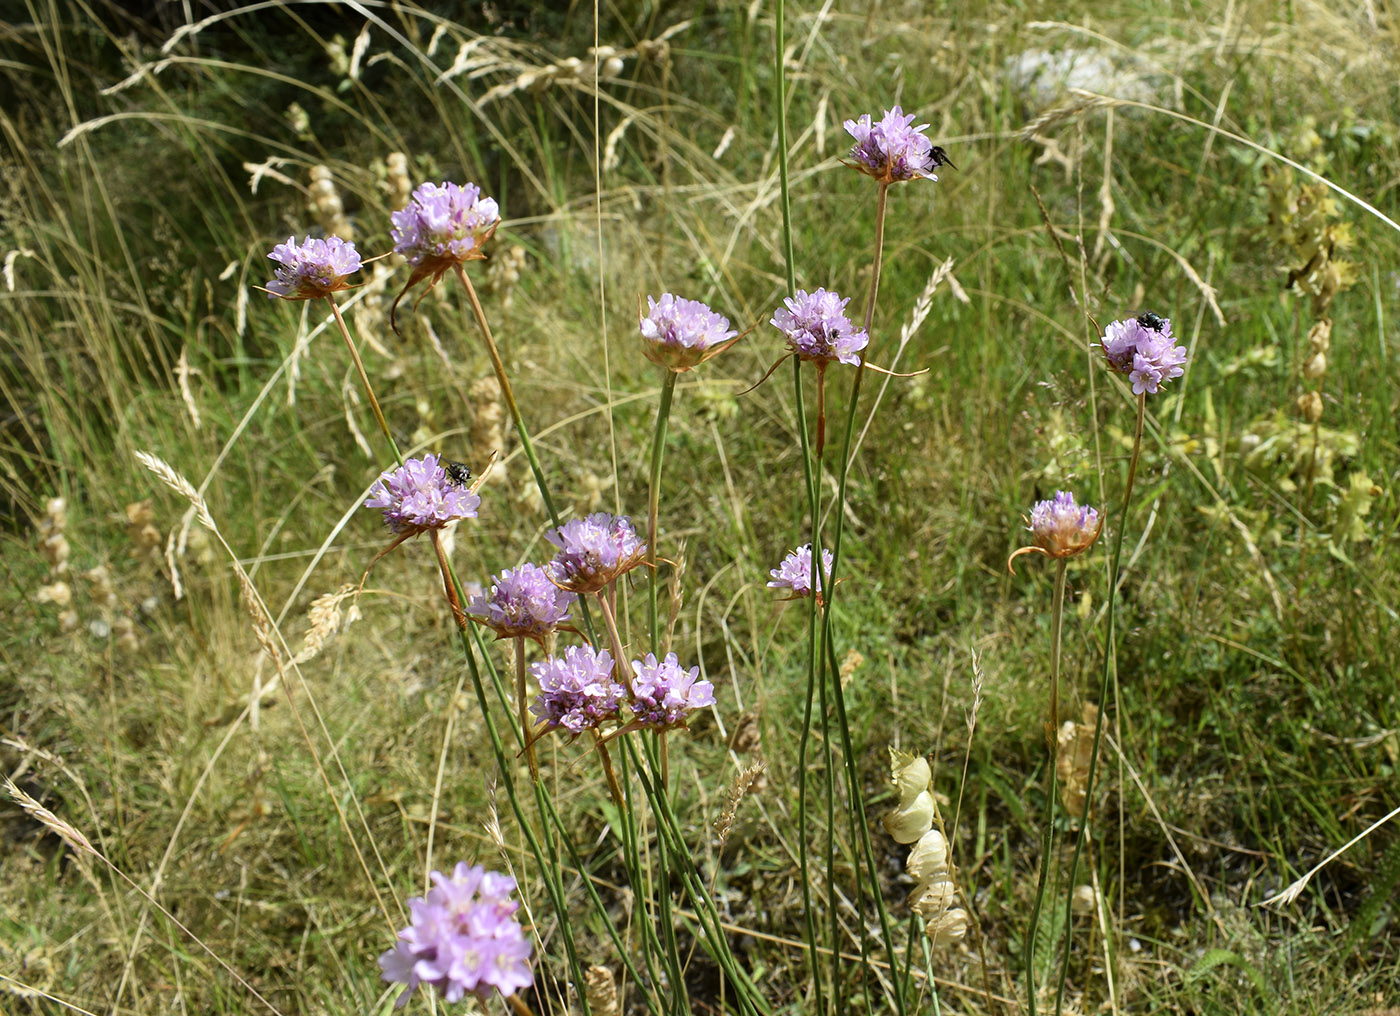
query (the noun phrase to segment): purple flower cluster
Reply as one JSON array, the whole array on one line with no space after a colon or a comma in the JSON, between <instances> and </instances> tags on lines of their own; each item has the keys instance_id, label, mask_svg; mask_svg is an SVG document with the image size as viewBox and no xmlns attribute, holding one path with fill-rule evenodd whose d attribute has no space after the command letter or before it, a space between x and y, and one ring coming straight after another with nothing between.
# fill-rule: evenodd
<instances>
[{"instance_id":1,"label":"purple flower cluster","mask_svg":"<svg viewBox=\"0 0 1400 1016\"><path fill-rule=\"evenodd\" d=\"M844 299L834 292L819 288L811 294L799 289L794 296L784 300L785 308L775 312L770 322L784 334L791 349L799 358L824 364L836 361L852 365L860 365L859 352L868 345L869 335L863 330L857 330L843 311L850 299Z\"/></svg>"},{"instance_id":2,"label":"purple flower cluster","mask_svg":"<svg viewBox=\"0 0 1400 1016\"><path fill-rule=\"evenodd\" d=\"M576 598L575 594L563 590L550 581L545 571L537 565L527 563L514 570L508 569L493 577L490 593L479 593L470 600L465 612L480 619L500 637L528 637L538 640L568 620L570 606Z\"/></svg>"},{"instance_id":3,"label":"purple flower cluster","mask_svg":"<svg viewBox=\"0 0 1400 1016\"><path fill-rule=\"evenodd\" d=\"M677 372L687 371L707 359L738 334L729 327L729 321L702 302L678 297L664 292L659 301L648 296L649 313L640 319L640 332L645 342L644 353L652 362Z\"/></svg>"},{"instance_id":4,"label":"purple flower cluster","mask_svg":"<svg viewBox=\"0 0 1400 1016\"><path fill-rule=\"evenodd\" d=\"M887 110L879 122L873 123L869 114L844 122L844 129L857 141L849 154L858 170L887 183L923 178L936 181L938 177L933 172L940 162L929 139L922 134L930 125L911 126L916 116L905 116L899 105Z\"/></svg>"},{"instance_id":5,"label":"purple flower cluster","mask_svg":"<svg viewBox=\"0 0 1400 1016\"><path fill-rule=\"evenodd\" d=\"M1134 394L1155 393L1169 380L1182 376L1187 354L1186 347L1176 345L1168 319L1145 314L1140 317L1113 322L1108 325L1100 344L1111 369L1129 376ZM1142 322L1144 318L1152 322L1155 327L1149 327Z\"/></svg>"},{"instance_id":6,"label":"purple flower cluster","mask_svg":"<svg viewBox=\"0 0 1400 1016\"><path fill-rule=\"evenodd\" d=\"M446 182L440 184L423 183L413 191L411 204L391 214L394 249L416 266L424 262L458 262L481 257L481 246L490 236L499 220L499 207L494 199L482 197L479 187L470 183L464 186Z\"/></svg>"},{"instance_id":7,"label":"purple flower cluster","mask_svg":"<svg viewBox=\"0 0 1400 1016\"><path fill-rule=\"evenodd\" d=\"M629 518L598 512L581 519L572 519L556 530L546 533L545 539L559 550L547 567L550 580L563 589L578 593L597 592L641 562L646 553L646 543L639 538Z\"/></svg>"},{"instance_id":8,"label":"purple flower cluster","mask_svg":"<svg viewBox=\"0 0 1400 1016\"><path fill-rule=\"evenodd\" d=\"M509 896L516 887L515 878L458 862L450 878L435 870L430 874L434 886L424 898L410 899L411 925L399 932L396 946L378 958L384 980L407 985L395 1005L401 1008L420 983L435 988L447 1003L457 1002L470 992L485 1001L493 991L507 997L533 983L529 963L532 947L514 916L519 904Z\"/></svg>"},{"instance_id":9,"label":"purple flower cluster","mask_svg":"<svg viewBox=\"0 0 1400 1016\"><path fill-rule=\"evenodd\" d=\"M278 263L274 279L269 281L266 287L270 299L306 300L322 298L333 292L348 288L345 277L362 269L362 261L353 243L334 236L323 239L307 237L299 246L292 235L285 243L276 245L267 257Z\"/></svg>"},{"instance_id":10,"label":"purple flower cluster","mask_svg":"<svg viewBox=\"0 0 1400 1016\"><path fill-rule=\"evenodd\" d=\"M715 704L713 685L707 681L698 681L699 667L693 667L688 670L680 667L676 653L669 653L659 665L654 655L649 653L644 659L631 664L635 676L631 683L633 698L631 707L639 723L645 726L663 729L682 725L689 713L696 709Z\"/></svg>"},{"instance_id":11,"label":"purple flower cluster","mask_svg":"<svg viewBox=\"0 0 1400 1016\"><path fill-rule=\"evenodd\" d=\"M382 509L384 520L393 532L414 534L441 528L458 519L476 517L480 497L465 486L450 478L434 454L430 453L420 458L406 460L399 468L384 472L370 491L370 496L364 503L365 507Z\"/></svg>"},{"instance_id":12,"label":"purple flower cluster","mask_svg":"<svg viewBox=\"0 0 1400 1016\"><path fill-rule=\"evenodd\" d=\"M1083 552L1097 540L1101 530L1099 513L1093 508L1076 504L1073 493L1058 490L1054 498L1037 502L1032 508L1029 527L1035 546L1053 557L1067 557Z\"/></svg>"},{"instance_id":13,"label":"purple flower cluster","mask_svg":"<svg viewBox=\"0 0 1400 1016\"><path fill-rule=\"evenodd\" d=\"M562 657L555 656L531 665L531 672L540 684L541 692L531 710L546 723L548 729L564 728L575 734L597 726L605 720L617 716L626 691L613 675L615 665L611 654L605 650L600 652L588 646L569 646Z\"/></svg>"},{"instance_id":14,"label":"purple flower cluster","mask_svg":"<svg viewBox=\"0 0 1400 1016\"><path fill-rule=\"evenodd\" d=\"M777 569L769 570L772 580L767 583L768 587L791 589L796 596L806 597L812 593L812 553L811 544L806 544L787 554ZM831 549L822 549L822 590L825 591L829 586L833 557Z\"/></svg>"}]
</instances>

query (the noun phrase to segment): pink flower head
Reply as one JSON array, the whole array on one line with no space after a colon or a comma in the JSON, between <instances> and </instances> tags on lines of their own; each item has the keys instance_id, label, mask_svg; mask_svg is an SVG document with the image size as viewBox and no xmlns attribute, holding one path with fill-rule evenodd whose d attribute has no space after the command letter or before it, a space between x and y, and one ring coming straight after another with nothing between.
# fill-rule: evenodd
<instances>
[{"instance_id":1,"label":"pink flower head","mask_svg":"<svg viewBox=\"0 0 1400 1016\"><path fill-rule=\"evenodd\" d=\"M443 266L484 257L481 247L491 236L500 220L499 208L495 200L481 196L480 188L470 183L462 186L449 182L423 183L413 191L411 204L391 214L394 249L416 267L424 263Z\"/></svg>"},{"instance_id":2,"label":"pink flower head","mask_svg":"<svg viewBox=\"0 0 1400 1016\"><path fill-rule=\"evenodd\" d=\"M568 620L570 606L576 598L575 594L561 589L550 581L545 571L537 565L527 563L514 570L508 569L493 577L489 595L482 591L473 596L467 605L466 613L478 619L502 638L525 637L539 640Z\"/></svg>"},{"instance_id":3,"label":"pink flower head","mask_svg":"<svg viewBox=\"0 0 1400 1016\"><path fill-rule=\"evenodd\" d=\"M727 348L738 333L730 329L728 319L717 313L704 303L663 293L659 301L648 296L649 312L641 318L639 326L644 342L644 353L651 361L678 373L687 371Z\"/></svg>"},{"instance_id":4,"label":"pink flower head","mask_svg":"<svg viewBox=\"0 0 1400 1016\"><path fill-rule=\"evenodd\" d=\"M605 721L617 716L626 691L614 676L615 662L608 650L598 651L588 646L569 646L561 657L557 655L531 665L531 673L540 684L541 692L531 709L550 729L563 728L575 734L598 726Z\"/></svg>"},{"instance_id":5,"label":"pink flower head","mask_svg":"<svg viewBox=\"0 0 1400 1016\"><path fill-rule=\"evenodd\" d=\"M633 698L631 707L639 723L645 726L663 729L683 725L687 716L696 709L714 704L713 684L698 680L699 667L682 668L675 653L668 653L662 662L658 663L654 654L647 654L645 659L630 663L635 675L631 683Z\"/></svg>"},{"instance_id":6,"label":"pink flower head","mask_svg":"<svg viewBox=\"0 0 1400 1016\"><path fill-rule=\"evenodd\" d=\"M533 948L514 916L519 904L509 896L516 887L515 878L458 862L450 878L435 870L429 875L434 885L424 897L409 900L411 924L399 932L396 946L378 958L384 980L406 985L395 1006L402 1007L419 984L426 984L438 992L446 1002L453 1003L472 993L485 1002L493 993L506 997L533 984L529 963Z\"/></svg>"},{"instance_id":7,"label":"pink flower head","mask_svg":"<svg viewBox=\"0 0 1400 1016\"><path fill-rule=\"evenodd\" d=\"M775 312L770 322L786 336L789 347L799 358L825 364L836 361L852 365L860 365L859 352L868 345L869 335L863 330L857 330L843 311L850 300L832 291L819 288L811 293L799 289L794 296L784 300L785 308Z\"/></svg>"},{"instance_id":8,"label":"pink flower head","mask_svg":"<svg viewBox=\"0 0 1400 1016\"><path fill-rule=\"evenodd\" d=\"M901 107L897 105L886 111L881 121L874 122L868 113L855 120L846 120L843 127L857 142L850 152L854 168L887 184L922 178L937 181L933 170L940 165L951 164L942 148L933 146L923 133L929 125L912 126L916 116L903 114Z\"/></svg>"},{"instance_id":9,"label":"pink flower head","mask_svg":"<svg viewBox=\"0 0 1400 1016\"><path fill-rule=\"evenodd\" d=\"M286 242L275 246L268 258L278 263L274 279L269 281L266 287L270 299L305 300L324 298L333 292L349 288L344 278L362 269L362 262L354 244L335 236L322 239L307 237L299 246L292 235Z\"/></svg>"},{"instance_id":10,"label":"pink flower head","mask_svg":"<svg viewBox=\"0 0 1400 1016\"><path fill-rule=\"evenodd\" d=\"M546 569L551 580L562 589L578 593L596 592L641 563L646 554L646 543L639 538L629 518L598 512L581 519L572 519L556 530L546 533L545 539L559 550Z\"/></svg>"},{"instance_id":11,"label":"pink flower head","mask_svg":"<svg viewBox=\"0 0 1400 1016\"><path fill-rule=\"evenodd\" d=\"M1187 356L1186 347L1175 345L1169 320L1150 313L1145 313L1134 318L1111 322L1106 328L1100 344L1110 368L1116 372L1128 375L1134 394L1154 394L1169 380L1182 376Z\"/></svg>"},{"instance_id":12,"label":"pink flower head","mask_svg":"<svg viewBox=\"0 0 1400 1016\"><path fill-rule=\"evenodd\" d=\"M1032 553L1058 559L1075 556L1088 550L1098 539L1102 532L1103 520L1093 507L1077 505L1073 493L1058 490L1054 498L1040 501L1033 506L1027 528L1032 534L1032 546L1020 548L1012 554L1008 562L1009 571L1013 560L1023 554Z\"/></svg>"},{"instance_id":13,"label":"pink flower head","mask_svg":"<svg viewBox=\"0 0 1400 1016\"><path fill-rule=\"evenodd\" d=\"M383 473L370 491L370 496L364 503L364 507L381 509L385 523L397 534L416 534L443 527L458 519L476 517L480 499L478 495L449 475L434 454L430 453L422 457L405 460L403 465Z\"/></svg>"},{"instance_id":14,"label":"pink flower head","mask_svg":"<svg viewBox=\"0 0 1400 1016\"><path fill-rule=\"evenodd\" d=\"M811 544L806 544L787 554L778 567L769 571L772 579L766 584L771 588L788 588L798 597L806 597L812 594L812 553ZM829 589L833 555L830 549L822 549L821 590L825 591Z\"/></svg>"}]
</instances>

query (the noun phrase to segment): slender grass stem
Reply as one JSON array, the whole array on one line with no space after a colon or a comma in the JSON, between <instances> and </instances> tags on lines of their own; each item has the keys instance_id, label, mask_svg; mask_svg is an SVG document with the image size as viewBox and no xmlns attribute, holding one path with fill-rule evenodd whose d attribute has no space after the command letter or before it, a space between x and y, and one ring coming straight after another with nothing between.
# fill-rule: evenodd
<instances>
[{"instance_id":1,"label":"slender grass stem","mask_svg":"<svg viewBox=\"0 0 1400 1016\"><path fill-rule=\"evenodd\" d=\"M1109 579L1104 660L1100 683L1098 711L1085 786L1084 814L1075 841L1066 891L1065 913L1067 929L1072 913L1072 905L1078 866L1092 815L1093 794L1105 714L1103 705L1106 701L1115 657L1115 615L1122 547L1131 505L1131 500L1140 453L1145 414L1146 393L1139 393L1137 399L1137 414L1133 446L1119 525L1114 537ZM1071 956L1072 937L1067 930L1056 996L1055 1016L1061 1016Z\"/></svg>"},{"instance_id":2,"label":"slender grass stem","mask_svg":"<svg viewBox=\"0 0 1400 1016\"><path fill-rule=\"evenodd\" d=\"M1037 1012L1035 953L1049 870L1053 862L1054 827L1058 788L1057 783L1058 771L1056 753L1058 725L1058 695L1060 679L1063 610L1068 559L1060 558L1056 560L1056 570L1051 618L1051 683L1046 731L1047 763L1047 785L1045 811L1042 822L1041 861L1036 892L1023 948L1023 962L1026 977L1028 1009L1032 1016Z\"/></svg>"},{"instance_id":3,"label":"slender grass stem","mask_svg":"<svg viewBox=\"0 0 1400 1016\"><path fill-rule=\"evenodd\" d=\"M525 455L550 518L555 527L560 526L560 518L547 485L530 437L488 322L471 280L461 264L455 264L454 270L465 289L504 399L513 421Z\"/></svg>"},{"instance_id":4,"label":"slender grass stem","mask_svg":"<svg viewBox=\"0 0 1400 1016\"><path fill-rule=\"evenodd\" d=\"M374 416L390 447L398 465L402 465L403 457L393 437L367 374L356 345L351 336L337 303L331 294L325 297L333 313L340 333L345 342L353 363L358 373Z\"/></svg>"},{"instance_id":5,"label":"slender grass stem","mask_svg":"<svg viewBox=\"0 0 1400 1016\"><path fill-rule=\"evenodd\" d=\"M649 629L653 651L660 657L662 650L659 639L657 551L657 534L662 467L669 417L678 376L675 371L667 369L661 390L652 442L649 483L647 564L649 573Z\"/></svg>"}]
</instances>

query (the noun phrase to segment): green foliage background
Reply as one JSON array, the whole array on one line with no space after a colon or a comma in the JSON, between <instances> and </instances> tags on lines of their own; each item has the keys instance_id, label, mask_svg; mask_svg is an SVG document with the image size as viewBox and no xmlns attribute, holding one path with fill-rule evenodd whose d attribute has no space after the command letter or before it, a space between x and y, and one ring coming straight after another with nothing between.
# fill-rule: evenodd
<instances>
[{"instance_id":1,"label":"green foliage background","mask_svg":"<svg viewBox=\"0 0 1400 1016\"><path fill-rule=\"evenodd\" d=\"M389 249L385 156L406 152L416 179L477 180L505 209L495 252L524 248L519 285L486 301L556 490L578 509L641 511L657 373L638 353L636 301L666 289L709 302L752 334L681 384L667 458L663 554L685 561L675 644L717 684L721 706L678 751L690 830L735 931L740 956L774 985L774 1005L799 1012L804 969L790 844L803 632L763 585L804 524L791 392L777 379L741 396L781 352L767 319L782 297L770 11L764 4L616 5L600 12L595 39L626 53L621 74L594 86L592 10L511 5L305 5L196 11L189 31L174 6L145 11L36 2L8 14L0 44L5 169L0 244L9 256L0 297L0 521L6 582L0 596L0 766L89 837L289 1013L384 1009L374 958L391 939L281 691L239 719L255 681L270 680L225 554L199 536L167 561L185 506L132 458L149 450L204 488L214 517L296 649L312 599L357 579L384 540L377 519L353 509L384 463L365 457L347 420L371 429L333 334L298 343L317 319L261 296L273 243L320 230L303 194L312 166L329 166L363 251ZM853 470L839 644L861 654L847 687L874 815L887 803L885 745L933 753L939 791L966 803L954 851L984 945L937 957L948 1011L983 1011L1009 989L1037 864L1050 575L1032 562L1013 578L1003 567L1031 501L1068 487L1094 502L1122 487L1133 401L1097 364L1093 325L1148 308L1168 315L1193 354L1187 376L1154 401L1125 558L1108 784L1098 848L1122 1011L1365 1013L1400 1005L1394 900L1397 836L1385 825L1327 868L1290 908L1253 906L1395 807L1400 718L1396 695L1397 251L1396 20L1373 4L1083 5L1034 21L1019 4L879 4L789 9L793 202L799 285L865 291L875 208L870 182L843 167L843 119L901 102L958 163L940 182L895 189L871 360L924 375L868 384L859 422L883 392ZM436 807L435 863L501 856L482 827L492 808L474 706L453 699L459 662L426 547L409 545L376 567L356 621L307 666L293 696L313 694L334 743L401 897L421 892L427 824ZM253 1012L247 997L120 882L84 879L58 842L13 810L0 812L0 971L14 1011L62 1012L45 992L92 1011ZM427 295L400 340L373 314L351 319L400 442L473 460L488 365L455 291ZM1375 206L1334 197L1339 257L1357 264L1355 284L1336 295L1327 373L1305 378L1310 302L1284 288L1297 259L1271 209L1308 181L1282 155ZM454 560L467 579L540 556L543 519L517 455L487 485L481 523L458 533ZM1103 657L1103 553L1073 564L1065 665L1076 689L1089 689ZM50 497L66 499L76 630L63 631L36 533ZM1016 81L1025 53L1075 54L1085 88L1134 101L1104 109ZM551 778L574 797L581 843L600 842L605 816L597 774L562 745ZM762 753L770 768L722 847L711 834L733 772ZM126 506L151 499L161 553L133 544ZM954 263L898 357L900 331L937 266ZM1297 417L1294 400L1316 386L1325 403L1319 431ZM612 887L621 869L603 845L589 875ZM986 696L969 743L974 649ZM1083 1011L1108 997L1101 970L1087 981ZM893 902L903 852L883 838ZM731 752L726 739L753 724L759 744ZM109 571L112 603L79 572ZM1026 125L1056 107L1066 114L1029 136Z\"/></svg>"}]
</instances>

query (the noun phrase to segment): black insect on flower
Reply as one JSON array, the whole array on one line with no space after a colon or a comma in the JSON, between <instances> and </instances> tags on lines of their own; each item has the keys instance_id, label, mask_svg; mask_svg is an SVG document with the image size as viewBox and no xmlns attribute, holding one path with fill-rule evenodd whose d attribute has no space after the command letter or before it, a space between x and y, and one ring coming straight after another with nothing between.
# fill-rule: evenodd
<instances>
[{"instance_id":1,"label":"black insect on flower","mask_svg":"<svg viewBox=\"0 0 1400 1016\"><path fill-rule=\"evenodd\" d=\"M448 480L459 487L469 487L472 477L472 472L466 465L458 462L443 460L442 465Z\"/></svg>"},{"instance_id":2,"label":"black insect on flower","mask_svg":"<svg viewBox=\"0 0 1400 1016\"><path fill-rule=\"evenodd\" d=\"M1136 321L1145 328L1155 332L1161 332L1167 324L1167 320L1152 311L1145 311L1137 316Z\"/></svg>"}]
</instances>

